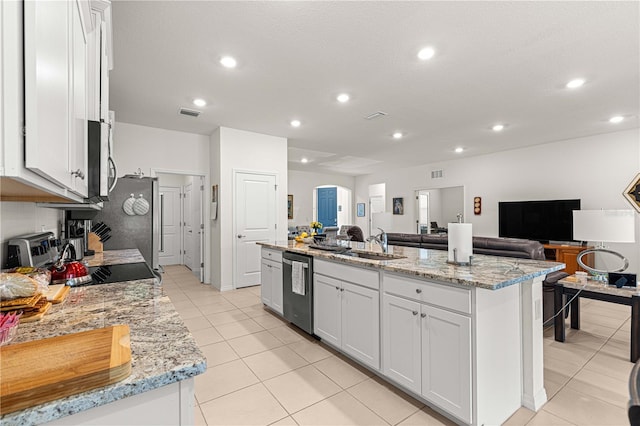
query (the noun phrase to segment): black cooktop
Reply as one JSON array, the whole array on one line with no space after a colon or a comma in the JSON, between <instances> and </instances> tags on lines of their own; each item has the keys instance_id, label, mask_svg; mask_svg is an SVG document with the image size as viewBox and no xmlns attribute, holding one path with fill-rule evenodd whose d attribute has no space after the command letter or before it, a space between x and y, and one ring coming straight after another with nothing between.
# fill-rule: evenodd
<instances>
[{"instance_id":1,"label":"black cooktop","mask_svg":"<svg viewBox=\"0 0 640 426\"><path fill-rule=\"evenodd\" d=\"M155 277L149 266L144 262L137 263L134 263L98 266L89 268L89 273L93 280L86 285L97 284L102 284L135 280L156 278Z\"/></svg>"}]
</instances>

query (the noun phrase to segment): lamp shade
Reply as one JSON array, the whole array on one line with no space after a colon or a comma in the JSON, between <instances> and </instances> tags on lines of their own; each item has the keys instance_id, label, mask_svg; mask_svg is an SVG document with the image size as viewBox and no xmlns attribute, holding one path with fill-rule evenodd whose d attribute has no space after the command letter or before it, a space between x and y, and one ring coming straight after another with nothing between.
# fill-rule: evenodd
<instances>
[{"instance_id":1,"label":"lamp shade","mask_svg":"<svg viewBox=\"0 0 640 426\"><path fill-rule=\"evenodd\" d=\"M635 242L635 220L633 210L573 210L573 236L574 240L583 241L604 242L631 243Z\"/></svg>"}]
</instances>

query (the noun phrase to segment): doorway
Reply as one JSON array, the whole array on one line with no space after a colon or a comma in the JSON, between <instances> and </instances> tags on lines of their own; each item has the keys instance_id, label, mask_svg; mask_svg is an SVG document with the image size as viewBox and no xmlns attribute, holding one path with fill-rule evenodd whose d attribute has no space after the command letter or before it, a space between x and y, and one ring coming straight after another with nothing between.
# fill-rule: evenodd
<instances>
[{"instance_id":1,"label":"doorway","mask_svg":"<svg viewBox=\"0 0 640 426\"><path fill-rule=\"evenodd\" d=\"M160 192L160 243L159 260L161 265L183 265L190 269L195 276L199 277L201 282L205 281L204 272L205 268L204 245L204 176L169 172L155 173L159 180Z\"/></svg>"},{"instance_id":2,"label":"doorway","mask_svg":"<svg viewBox=\"0 0 640 426\"><path fill-rule=\"evenodd\" d=\"M338 225L337 216L337 187L321 187L317 189L317 221L323 224L323 227L334 227Z\"/></svg>"},{"instance_id":3,"label":"doorway","mask_svg":"<svg viewBox=\"0 0 640 426\"><path fill-rule=\"evenodd\" d=\"M235 171L234 176L234 185L235 189L233 205L234 219L233 239L234 243L234 288L239 288L261 284L261 246L255 243L260 242L274 241L276 237L276 174L253 172L243 172Z\"/></svg>"}]
</instances>

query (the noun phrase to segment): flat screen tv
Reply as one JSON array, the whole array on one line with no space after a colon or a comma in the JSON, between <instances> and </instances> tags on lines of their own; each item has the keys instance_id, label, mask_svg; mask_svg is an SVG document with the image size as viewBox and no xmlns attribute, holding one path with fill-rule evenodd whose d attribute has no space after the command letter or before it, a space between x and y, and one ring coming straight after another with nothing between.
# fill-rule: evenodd
<instances>
[{"instance_id":1,"label":"flat screen tv","mask_svg":"<svg viewBox=\"0 0 640 426\"><path fill-rule=\"evenodd\" d=\"M579 199L564 200L523 201L509 202L499 202L499 236L535 240L545 243L552 241L573 241L573 210L580 210L581 205Z\"/></svg>"}]
</instances>

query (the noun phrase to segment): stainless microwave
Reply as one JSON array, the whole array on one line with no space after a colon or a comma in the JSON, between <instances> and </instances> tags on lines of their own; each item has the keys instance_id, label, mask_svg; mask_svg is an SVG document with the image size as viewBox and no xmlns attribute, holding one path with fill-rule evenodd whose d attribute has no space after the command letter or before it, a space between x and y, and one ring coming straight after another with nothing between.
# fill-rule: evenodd
<instances>
[{"instance_id":1,"label":"stainless microwave","mask_svg":"<svg viewBox=\"0 0 640 426\"><path fill-rule=\"evenodd\" d=\"M115 186L117 172L116 167L111 155L111 123L89 120L88 123L88 195L87 199L92 203L109 200L109 194Z\"/></svg>"}]
</instances>

